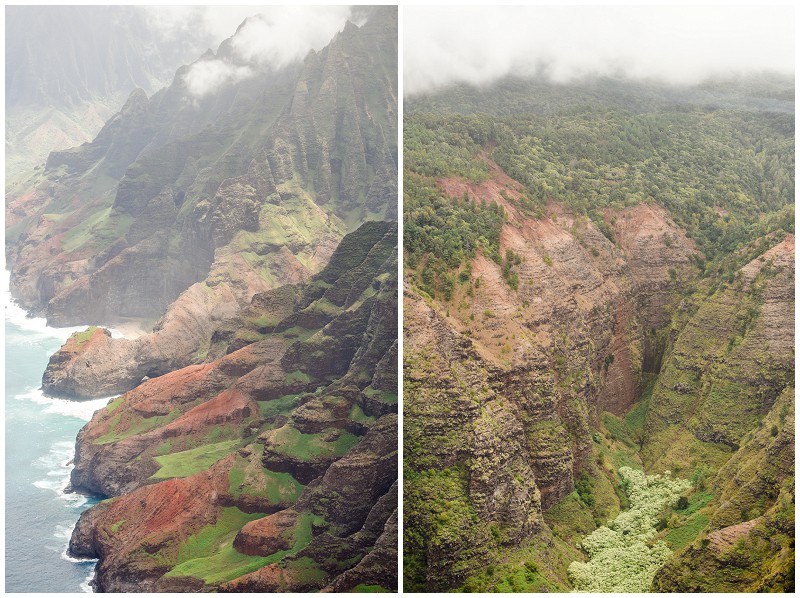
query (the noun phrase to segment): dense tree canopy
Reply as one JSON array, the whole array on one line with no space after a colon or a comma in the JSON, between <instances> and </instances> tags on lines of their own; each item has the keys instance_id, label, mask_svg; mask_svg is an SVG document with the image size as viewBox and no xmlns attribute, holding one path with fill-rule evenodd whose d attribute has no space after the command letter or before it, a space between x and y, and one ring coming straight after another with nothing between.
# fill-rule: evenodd
<instances>
[{"instance_id":1,"label":"dense tree canopy","mask_svg":"<svg viewBox=\"0 0 800 598\"><path fill-rule=\"evenodd\" d=\"M794 114L739 106L734 95L729 107L652 100L658 90L637 96L636 104L600 95L592 106L569 103L559 112L551 101L541 103L521 95L530 89L505 90L492 113L453 114L442 111L411 111L404 119L405 193L405 245L409 266L415 269L423 255L432 255L436 273L454 268L481 245L500 263L497 241L502 218L488 206L477 205L468 198L444 198L435 183L440 177L457 176L476 183L485 180L488 170L478 153L486 150L497 163L526 189L525 205L540 213L547 201L561 201L577 213L585 214L604 227L598 209L630 206L642 202L655 202L665 207L694 240L709 260L717 260L768 232L794 230ZM477 93L455 104L484 108L483 96ZM553 101L559 90L548 86L545 95ZM429 99L420 108L437 105ZM717 89L717 104L724 94ZM645 110L645 99L653 108Z\"/></svg>"}]
</instances>

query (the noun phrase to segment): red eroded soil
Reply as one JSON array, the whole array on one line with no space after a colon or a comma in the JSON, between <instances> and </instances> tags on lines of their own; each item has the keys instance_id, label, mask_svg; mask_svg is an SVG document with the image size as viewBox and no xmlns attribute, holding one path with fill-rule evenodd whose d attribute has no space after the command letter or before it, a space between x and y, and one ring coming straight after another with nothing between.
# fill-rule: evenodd
<instances>
[{"instance_id":1,"label":"red eroded soil","mask_svg":"<svg viewBox=\"0 0 800 598\"><path fill-rule=\"evenodd\" d=\"M479 183L475 183L456 177L439 179L438 184L441 190L451 197L460 199L466 191L476 202L485 202L496 203L502 206L509 215L518 213L516 208L499 193L503 191L510 198L519 199L522 191L522 185L510 177L494 162L484 153L481 158L489 168L489 175L486 181Z\"/></svg>"},{"instance_id":2,"label":"red eroded soil","mask_svg":"<svg viewBox=\"0 0 800 598\"><path fill-rule=\"evenodd\" d=\"M121 558L127 557L125 548L120 549L120 545L135 550L144 542L152 546L168 538L175 547L180 543L173 541L177 538L185 538L216 519L219 506L217 498L228 492L228 473L236 458L231 454L208 470L186 478L177 478L142 487L126 495L116 498L103 515L98 528L108 531L108 541L115 545L115 555ZM119 521L135 522L134 525L118 524ZM117 524L116 530L110 529Z\"/></svg>"},{"instance_id":3,"label":"red eroded soil","mask_svg":"<svg viewBox=\"0 0 800 598\"><path fill-rule=\"evenodd\" d=\"M164 437L185 436L195 434L214 426L234 421L239 422L258 412L257 404L238 390L232 389L222 392L214 398L191 409L174 421L161 429Z\"/></svg>"},{"instance_id":4,"label":"red eroded soil","mask_svg":"<svg viewBox=\"0 0 800 598\"><path fill-rule=\"evenodd\" d=\"M294 539L289 532L295 527L299 516L294 509L286 509L260 519L249 522L239 531L234 542L234 548L243 554L268 556L278 551L291 548Z\"/></svg>"},{"instance_id":5,"label":"red eroded soil","mask_svg":"<svg viewBox=\"0 0 800 598\"><path fill-rule=\"evenodd\" d=\"M737 540L747 535L758 525L764 520L763 516L746 522L723 528L711 533L707 537L711 545L719 551L724 552L733 547Z\"/></svg>"}]
</instances>

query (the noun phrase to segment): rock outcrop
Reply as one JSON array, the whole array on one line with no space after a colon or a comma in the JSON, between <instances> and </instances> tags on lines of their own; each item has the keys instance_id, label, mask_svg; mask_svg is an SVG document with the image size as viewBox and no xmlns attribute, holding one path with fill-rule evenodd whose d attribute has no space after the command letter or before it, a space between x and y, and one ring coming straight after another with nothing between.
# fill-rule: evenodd
<instances>
[{"instance_id":1,"label":"rock outcrop","mask_svg":"<svg viewBox=\"0 0 800 598\"><path fill-rule=\"evenodd\" d=\"M94 585L100 591L234 590L239 591L308 591L321 589L348 573L347 583L396 588L396 553L389 549L392 535L396 546L397 468L396 362L397 312L397 224L371 221L344 239L325 268L308 282L256 295L250 306L214 333L214 358L147 380L98 412L79 434L71 482L72 490L110 497L83 513L72 537L70 554L99 559ZM95 329L91 338L106 338L103 330ZM79 341L74 336L67 345L68 350Z\"/></svg>"},{"instance_id":2,"label":"rock outcrop","mask_svg":"<svg viewBox=\"0 0 800 598\"><path fill-rule=\"evenodd\" d=\"M91 143L53 154L33 186L10 193L7 203L7 249L12 291L24 306L56 325L114 324L128 318L156 323L153 333L132 341L117 339L103 349L108 359L76 359L48 378L48 388L64 395L97 396L91 381L102 378L107 389L120 392L133 388L145 376L160 375L205 359L214 329L248 305L254 294L306 280L321 269L343 236L365 221L396 218L396 9L378 7L370 12L363 27L347 26L322 51L310 53L303 63L261 73L201 98L193 98L185 80L189 67L180 68L171 85L149 98L138 89ZM227 60L231 40L198 61ZM69 358L56 358L61 366Z\"/></svg>"},{"instance_id":3,"label":"rock outcrop","mask_svg":"<svg viewBox=\"0 0 800 598\"><path fill-rule=\"evenodd\" d=\"M500 255L517 255L514 270L519 282L515 290L504 278L501 265L479 253L472 262L470 280L457 284L449 300L425 298L407 284L404 299L406 340L404 357L406 461L418 475L419 492L408 493L406 523L409 529L424 529L437 507L427 489L431 484L453 482L452 492L466 499L463 516L474 518L475 524L454 517L445 525L435 525L430 537L406 544L407 558L427 560L426 578L412 580L431 591L452 588L492 556L491 546L514 546L530 541L545 528L541 514L573 491L575 478L587 468L592 440L590 430L598 425L602 411L623 414L641 397L643 367L651 330L668 324L677 305L678 292L697 271L690 258L697 250L662 207L645 205L605 213L608 226L614 220L616 245L593 223L552 202L541 219L528 214L517 204L523 189L485 157L490 176L483 184L448 178L439 182L440 189L454 200L466 194L480 203L502 205L506 217L500 233ZM438 547L440 533L448 541Z\"/></svg>"}]
</instances>

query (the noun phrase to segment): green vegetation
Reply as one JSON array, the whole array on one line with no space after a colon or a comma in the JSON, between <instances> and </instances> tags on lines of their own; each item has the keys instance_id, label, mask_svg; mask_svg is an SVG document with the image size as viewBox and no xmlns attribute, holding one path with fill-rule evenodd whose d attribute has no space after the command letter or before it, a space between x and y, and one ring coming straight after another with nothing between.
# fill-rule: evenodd
<instances>
[{"instance_id":1,"label":"green vegetation","mask_svg":"<svg viewBox=\"0 0 800 598\"><path fill-rule=\"evenodd\" d=\"M317 333L319 329L307 329L300 326L293 326L283 331L280 335L288 339L303 341L307 340Z\"/></svg>"},{"instance_id":2,"label":"green vegetation","mask_svg":"<svg viewBox=\"0 0 800 598\"><path fill-rule=\"evenodd\" d=\"M210 584L220 583L231 580L271 564L279 562L286 556L294 554L309 544L312 536L312 523L320 523L322 519L311 514L302 514L294 530L294 543L291 549L279 551L266 557L244 555L235 550L232 544L237 532L246 522L261 518L265 514L246 514L235 508L223 508L216 524L207 526L184 542L181 546L178 558L179 563L166 574L167 577L189 576L199 578ZM300 568L311 569L308 563L300 563Z\"/></svg>"},{"instance_id":3,"label":"green vegetation","mask_svg":"<svg viewBox=\"0 0 800 598\"><path fill-rule=\"evenodd\" d=\"M178 555L178 561L183 562L194 559L213 555L221 544L235 536L246 523L264 517L264 513L247 514L235 507L229 507L221 509L215 524L205 526L202 530L186 539L181 545Z\"/></svg>"},{"instance_id":4,"label":"green vegetation","mask_svg":"<svg viewBox=\"0 0 800 598\"><path fill-rule=\"evenodd\" d=\"M81 332L77 332L73 334L71 338L75 344L76 349L85 343L89 341L97 328L97 326L90 326L85 330Z\"/></svg>"},{"instance_id":5,"label":"green vegetation","mask_svg":"<svg viewBox=\"0 0 800 598\"><path fill-rule=\"evenodd\" d=\"M261 467L259 461L249 461L237 455L235 463L229 473L229 490L232 496L239 499L242 495L265 498L275 505L291 505L298 499L304 488L303 484L297 481L290 473L276 472ZM258 445L262 450L264 445Z\"/></svg>"},{"instance_id":6,"label":"green vegetation","mask_svg":"<svg viewBox=\"0 0 800 598\"><path fill-rule=\"evenodd\" d=\"M130 412L118 413L112 420L110 426L110 431L106 434L93 441L98 444L106 444L119 441L134 436L145 433L152 430L165 425L175 420L182 414L181 410L176 408L166 415L144 418ZM116 410L119 406L112 403L113 407L112 412ZM121 405L121 396L119 400Z\"/></svg>"},{"instance_id":7,"label":"green vegetation","mask_svg":"<svg viewBox=\"0 0 800 598\"><path fill-rule=\"evenodd\" d=\"M277 553L268 557L249 556L240 553L233 548L232 539L219 547L213 555L206 557L200 557L181 563L166 573L164 577L172 577L189 576L199 578L209 584L222 583L252 572L272 563L277 562L286 554Z\"/></svg>"},{"instance_id":8,"label":"green vegetation","mask_svg":"<svg viewBox=\"0 0 800 598\"><path fill-rule=\"evenodd\" d=\"M418 285L432 297L436 295L437 285L445 285L440 289L443 293L452 292L454 278L449 275L449 271L471 261L479 249L496 262L500 263L499 244L500 230L505 217L502 207L493 203L487 206L468 197L457 199L444 198L433 180L408 174L404 187L404 246L407 256L406 261L409 268L416 269L421 265Z\"/></svg>"},{"instance_id":9,"label":"green vegetation","mask_svg":"<svg viewBox=\"0 0 800 598\"><path fill-rule=\"evenodd\" d=\"M124 235L133 222L133 218L130 214L114 211L110 205L90 215L68 231L62 238L62 246L65 252L72 252L90 242L101 247L112 243Z\"/></svg>"},{"instance_id":10,"label":"green vegetation","mask_svg":"<svg viewBox=\"0 0 800 598\"><path fill-rule=\"evenodd\" d=\"M352 592L363 593L387 593L391 591L379 585L371 585L359 584L353 588Z\"/></svg>"},{"instance_id":11,"label":"green vegetation","mask_svg":"<svg viewBox=\"0 0 800 598\"><path fill-rule=\"evenodd\" d=\"M571 561L576 555L576 549L556 537L549 536L545 531L544 537L534 538L528 545L514 549L504 554L499 551L495 552L496 558L492 563L469 576L459 590L465 592L548 592L565 592L569 587L566 571Z\"/></svg>"},{"instance_id":12,"label":"green vegetation","mask_svg":"<svg viewBox=\"0 0 800 598\"><path fill-rule=\"evenodd\" d=\"M300 557L284 563L285 568L290 570L294 578L304 584L313 583L320 587L328 577L328 573L321 569L318 563L309 557Z\"/></svg>"},{"instance_id":13,"label":"green vegetation","mask_svg":"<svg viewBox=\"0 0 800 598\"><path fill-rule=\"evenodd\" d=\"M727 594L737 592L779 592L792 591L794 587L794 527L793 478L781 490L776 502L761 518L742 525L729 542L713 540L708 536L703 537L699 529L702 519L696 522L693 529L677 530L677 542L686 542L685 548L677 553L656 576L653 586L654 591L703 592L719 592ZM689 538L695 530L701 534L699 539Z\"/></svg>"},{"instance_id":14,"label":"green vegetation","mask_svg":"<svg viewBox=\"0 0 800 598\"><path fill-rule=\"evenodd\" d=\"M545 578L539 573L537 564L528 561L525 566L514 573L506 576L494 587L493 591L501 593L516 592L534 592L549 591L550 586Z\"/></svg>"},{"instance_id":15,"label":"green vegetation","mask_svg":"<svg viewBox=\"0 0 800 598\"><path fill-rule=\"evenodd\" d=\"M426 554L442 549L447 560L450 574L456 577L466 577L486 561L487 553L496 543L487 523L479 518L468 498L466 471L462 468L453 467L441 471L429 470L418 473L407 472L405 478L404 503L403 507L407 523L404 530L404 587L406 591L423 591L426 587Z\"/></svg>"},{"instance_id":16,"label":"green vegetation","mask_svg":"<svg viewBox=\"0 0 800 598\"><path fill-rule=\"evenodd\" d=\"M359 423L368 424L368 425L373 423L377 420L375 416L369 416L365 415L361 407L356 403L352 408L349 415L349 419Z\"/></svg>"},{"instance_id":17,"label":"green vegetation","mask_svg":"<svg viewBox=\"0 0 800 598\"><path fill-rule=\"evenodd\" d=\"M309 375L299 370L298 370L287 373L286 378L287 382L295 382L308 383L312 380Z\"/></svg>"},{"instance_id":18,"label":"green vegetation","mask_svg":"<svg viewBox=\"0 0 800 598\"><path fill-rule=\"evenodd\" d=\"M290 457L305 461L317 458L338 457L343 455L358 442L359 438L351 433L343 431L337 433L335 440L327 440L330 436L330 431L316 434L303 434L288 424L275 431L271 439L273 449Z\"/></svg>"},{"instance_id":19,"label":"green vegetation","mask_svg":"<svg viewBox=\"0 0 800 598\"><path fill-rule=\"evenodd\" d=\"M115 534L119 531L121 527L125 524L127 520L123 519L114 523L110 528L110 531Z\"/></svg>"},{"instance_id":20,"label":"green vegetation","mask_svg":"<svg viewBox=\"0 0 800 598\"><path fill-rule=\"evenodd\" d=\"M196 448L176 453L156 457L155 459L161 467L156 473L152 475L150 479L161 479L177 477L186 477L204 470L232 452L233 448L239 444L241 440L230 440L212 444L202 445Z\"/></svg>"},{"instance_id":21,"label":"green vegetation","mask_svg":"<svg viewBox=\"0 0 800 598\"><path fill-rule=\"evenodd\" d=\"M676 507L676 512L688 517L707 506L709 502L713 499L713 494L706 492L698 492L692 496L690 500L688 500L686 506L682 508L681 500Z\"/></svg>"},{"instance_id":22,"label":"green vegetation","mask_svg":"<svg viewBox=\"0 0 800 598\"><path fill-rule=\"evenodd\" d=\"M708 517L700 514L696 514L689 519L686 523L669 531L664 538L673 550L680 550L693 541L707 525L709 521Z\"/></svg>"},{"instance_id":23,"label":"green vegetation","mask_svg":"<svg viewBox=\"0 0 800 598\"><path fill-rule=\"evenodd\" d=\"M581 547L591 559L585 563L577 561L569 566L570 579L577 591L614 592L641 592L649 590L654 574L670 557L670 550L661 542L650 545L657 532L656 527L659 513L663 507L677 502L679 495L690 487L690 483L685 480L671 478L668 473L664 475L646 475L642 472L624 467L619 470L625 492L630 502L630 508L619 515L607 526L601 526L581 542Z\"/></svg>"},{"instance_id":24,"label":"green vegetation","mask_svg":"<svg viewBox=\"0 0 800 598\"><path fill-rule=\"evenodd\" d=\"M475 157L478 152L488 139L479 136L470 119L462 116L442 117L429 114L424 114L405 119L403 132L404 140L404 165L410 171L426 177L436 178L456 175L477 183L484 181L489 173L485 163Z\"/></svg>"},{"instance_id":25,"label":"green vegetation","mask_svg":"<svg viewBox=\"0 0 800 598\"><path fill-rule=\"evenodd\" d=\"M504 279L513 290L518 290L519 278L515 268L522 263L522 257L510 249L506 249L505 256L502 265L502 274Z\"/></svg>"},{"instance_id":26,"label":"green vegetation","mask_svg":"<svg viewBox=\"0 0 800 598\"><path fill-rule=\"evenodd\" d=\"M298 404L302 394L283 395L280 398L268 401L258 401L261 417L265 419L278 415L288 415Z\"/></svg>"},{"instance_id":27,"label":"green vegetation","mask_svg":"<svg viewBox=\"0 0 800 598\"><path fill-rule=\"evenodd\" d=\"M393 404L397 404L398 400L398 395L395 393L375 389L370 386L363 390L363 393L373 398L378 398L382 401L386 403Z\"/></svg>"},{"instance_id":28,"label":"green vegetation","mask_svg":"<svg viewBox=\"0 0 800 598\"><path fill-rule=\"evenodd\" d=\"M105 408L107 414L113 413L123 402L123 397L121 396L115 399L108 404Z\"/></svg>"}]
</instances>

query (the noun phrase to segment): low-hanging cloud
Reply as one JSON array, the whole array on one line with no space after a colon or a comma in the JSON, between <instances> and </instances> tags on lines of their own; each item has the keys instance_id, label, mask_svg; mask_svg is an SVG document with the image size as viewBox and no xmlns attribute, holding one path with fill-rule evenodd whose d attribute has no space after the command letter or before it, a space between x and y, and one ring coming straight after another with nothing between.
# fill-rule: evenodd
<instances>
[{"instance_id":1,"label":"low-hanging cloud","mask_svg":"<svg viewBox=\"0 0 800 598\"><path fill-rule=\"evenodd\" d=\"M794 74L794 9L789 6L666 7L646 6L607 7L591 6L562 7L548 6L526 7L430 7L409 6L404 9L404 94L411 95L454 83L486 84L508 75L526 76L544 72L553 80L562 82L588 75L602 75L650 78L681 84L696 83L708 77L767 70Z\"/></svg>"},{"instance_id":2,"label":"low-hanging cloud","mask_svg":"<svg viewBox=\"0 0 800 598\"><path fill-rule=\"evenodd\" d=\"M350 6L321 6L313 7L271 6L267 7L246 7L251 9L246 21L236 32L231 41L231 52L221 56L200 61L192 65L183 77L191 96L200 97L212 93L224 86L247 78L264 69L280 69L295 61L300 60L311 50L318 50L325 46L337 32L342 30L351 14ZM234 27L228 33L233 35ZM209 13L203 13L205 19Z\"/></svg>"},{"instance_id":3,"label":"low-hanging cloud","mask_svg":"<svg viewBox=\"0 0 800 598\"><path fill-rule=\"evenodd\" d=\"M351 13L350 7L340 6L305 7L275 6L247 21L232 40L232 46L239 58L247 62L256 62L279 68L302 58L312 49L318 50L325 46L337 32L342 30Z\"/></svg>"},{"instance_id":4,"label":"low-hanging cloud","mask_svg":"<svg viewBox=\"0 0 800 598\"><path fill-rule=\"evenodd\" d=\"M201 97L223 86L240 81L251 76L253 72L249 66L232 65L221 60L208 60L195 63L184 77L187 88L190 94L195 97Z\"/></svg>"}]
</instances>

